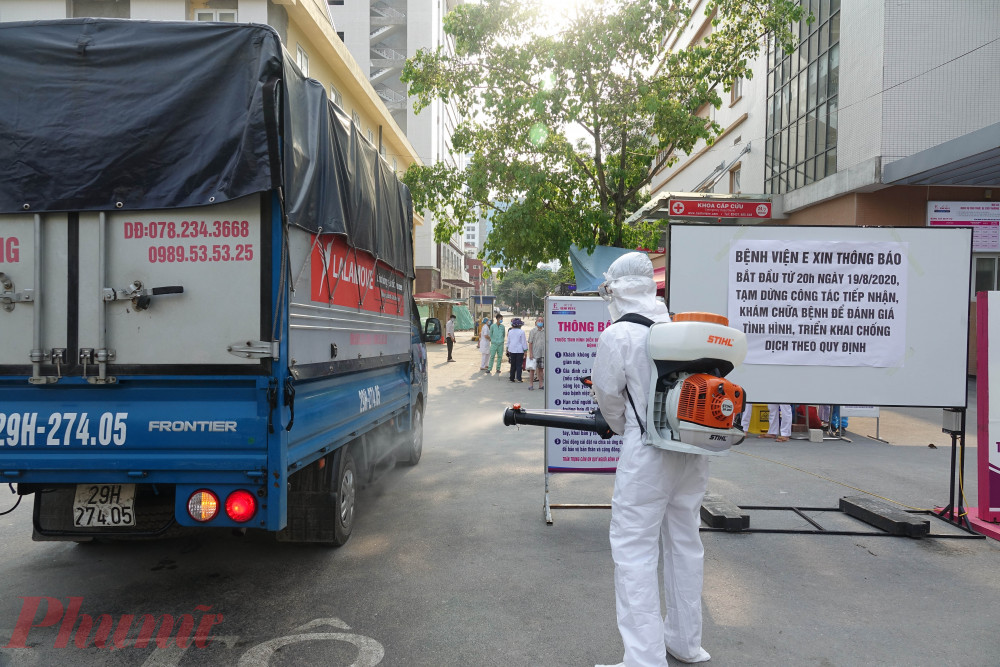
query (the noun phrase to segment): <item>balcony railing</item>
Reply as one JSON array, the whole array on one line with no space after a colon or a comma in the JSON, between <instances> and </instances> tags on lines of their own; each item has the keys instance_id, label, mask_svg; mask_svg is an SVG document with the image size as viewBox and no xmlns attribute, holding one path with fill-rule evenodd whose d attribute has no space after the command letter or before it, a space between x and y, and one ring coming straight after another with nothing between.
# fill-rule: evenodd
<instances>
[{"instance_id":1,"label":"balcony railing","mask_svg":"<svg viewBox=\"0 0 1000 667\"><path fill-rule=\"evenodd\" d=\"M372 26L395 25L400 25L405 23L406 19L406 14L398 9L382 2L374 3L370 8L370 22Z\"/></svg>"},{"instance_id":2,"label":"balcony railing","mask_svg":"<svg viewBox=\"0 0 1000 667\"><path fill-rule=\"evenodd\" d=\"M399 51L391 48L381 47L373 47L371 50L371 61L379 60L402 61L406 59L405 53Z\"/></svg>"},{"instance_id":3,"label":"balcony railing","mask_svg":"<svg viewBox=\"0 0 1000 667\"><path fill-rule=\"evenodd\" d=\"M404 109L406 104L406 96L384 85L374 85L375 91L389 109Z\"/></svg>"}]
</instances>

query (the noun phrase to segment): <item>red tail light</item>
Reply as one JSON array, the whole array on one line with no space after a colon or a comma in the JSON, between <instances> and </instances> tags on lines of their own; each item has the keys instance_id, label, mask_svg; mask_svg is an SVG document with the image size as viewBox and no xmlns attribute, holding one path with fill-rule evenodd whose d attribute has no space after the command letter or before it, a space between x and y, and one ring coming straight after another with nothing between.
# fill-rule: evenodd
<instances>
[{"instance_id":1,"label":"red tail light","mask_svg":"<svg viewBox=\"0 0 1000 667\"><path fill-rule=\"evenodd\" d=\"M226 501L225 509L227 516L235 522L242 523L251 520L256 513L257 505L256 499L253 494L248 491L242 489L233 492L229 495Z\"/></svg>"}]
</instances>

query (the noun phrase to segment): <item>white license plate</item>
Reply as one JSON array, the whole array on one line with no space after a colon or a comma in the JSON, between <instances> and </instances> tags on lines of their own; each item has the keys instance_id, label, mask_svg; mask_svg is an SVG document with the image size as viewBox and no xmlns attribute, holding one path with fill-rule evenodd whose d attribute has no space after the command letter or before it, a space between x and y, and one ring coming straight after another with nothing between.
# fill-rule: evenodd
<instances>
[{"instance_id":1,"label":"white license plate","mask_svg":"<svg viewBox=\"0 0 1000 667\"><path fill-rule=\"evenodd\" d=\"M74 527L100 527L135 526L134 500L135 492L135 484L79 484L77 486L73 509Z\"/></svg>"}]
</instances>

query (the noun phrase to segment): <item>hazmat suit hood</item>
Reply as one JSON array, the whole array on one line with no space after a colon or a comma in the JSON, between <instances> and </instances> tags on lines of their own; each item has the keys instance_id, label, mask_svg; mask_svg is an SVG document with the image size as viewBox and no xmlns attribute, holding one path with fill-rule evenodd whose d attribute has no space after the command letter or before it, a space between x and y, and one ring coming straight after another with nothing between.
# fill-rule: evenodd
<instances>
[{"instance_id":1,"label":"hazmat suit hood","mask_svg":"<svg viewBox=\"0 0 1000 667\"><path fill-rule=\"evenodd\" d=\"M660 315L667 315L668 311L663 302L656 297L656 284L653 278L653 266L646 253L634 252L623 255L613 262L604 274L606 281L598 288L601 295L608 303L612 319L616 321L623 315L629 313L637 313L653 319Z\"/></svg>"}]
</instances>

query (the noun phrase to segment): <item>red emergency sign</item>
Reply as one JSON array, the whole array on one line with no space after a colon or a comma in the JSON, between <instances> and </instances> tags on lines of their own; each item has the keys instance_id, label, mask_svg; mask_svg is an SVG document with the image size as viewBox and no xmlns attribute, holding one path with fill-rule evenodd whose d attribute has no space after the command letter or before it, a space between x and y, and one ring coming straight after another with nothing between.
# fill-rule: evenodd
<instances>
[{"instance_id":1,"label":"red emergency sign","mask_svg":"<svg viewBox=\"0 0 1000 667\"><path fill-rule=\"evenodd\" d=\"M685 216L727 218L771 218L771 203L759 201L746 201L711 199L671 199L669 205L670 216Z\"/></svg>"}]
</instances>

